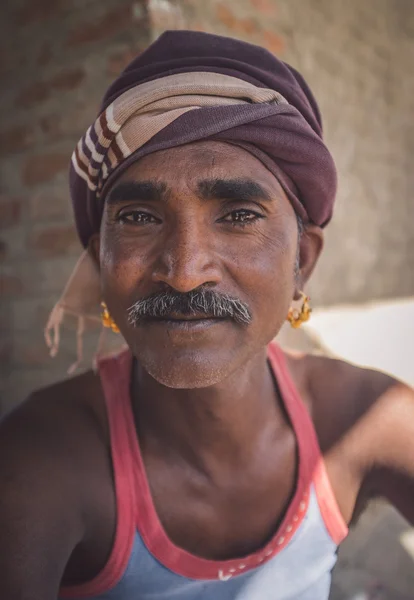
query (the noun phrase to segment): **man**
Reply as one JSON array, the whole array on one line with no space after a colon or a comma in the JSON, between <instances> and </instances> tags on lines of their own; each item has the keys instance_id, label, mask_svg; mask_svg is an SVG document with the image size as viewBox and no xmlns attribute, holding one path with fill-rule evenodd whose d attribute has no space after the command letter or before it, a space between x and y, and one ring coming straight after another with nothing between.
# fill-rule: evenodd
<instances>
[{"instance_id":1,"label":"man","mask_svg":"<svg viewBox=\"0 0 414 600\"><path fill-rule=\"evenodd\" d=\"M310 316L308 300L302 292L323 247L323 228L331 219L336 183L334 163L322 140L320 116L314 97L299 74L263 49L238 41L195 32L168 32L132 63L106 93L101 114L79 143L72 158L71 190L77 228L86 250L48 324L57 333L65 310L79 316L79 341L85 319L93 317L95 306L104 301L103 322L122 334L129 349L100 361L97 374L91 371L37 392L1 424L0 596L8 600L54 600L60 598L220 600L327 599L337 546L345 538L348 525L369 498L384 496L414 523L414 393L389 376L323 357L289 355L271 343L286 318L296 327Z\"/></svg>"}]
</instances>

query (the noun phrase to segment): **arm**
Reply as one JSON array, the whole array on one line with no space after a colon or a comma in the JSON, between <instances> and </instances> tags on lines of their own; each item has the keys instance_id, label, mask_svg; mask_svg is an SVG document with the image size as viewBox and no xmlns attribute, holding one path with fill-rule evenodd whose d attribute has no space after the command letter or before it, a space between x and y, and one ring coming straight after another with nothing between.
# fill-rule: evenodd
<instances>
[{"instance_id":1,"label":"arm","mask_svg":"<svg viewBox=\"0 0 414 600\"><path fill-rule=\"evenodd\" d=\"M310 380L304 388L309 390L309 404L322 451L329 464L334 465L331 476L342 513L346 521L354 524L370 498L383 497L390 501L409 521L414 522L414 390L382 372L362 368L340 360L315 355L308 357L303 370Z\"/></svg>"},{"instance_id":2,"label":"arm","mask_svg":"<svg viewBox=\"0 0 414 600\"><path fill-rule=\"evenodd\" d=\"M83 536L83 526L76 496L75 474L71 475L70 463L64 450L65 442L58 427L44 419L36 408L36 404L29 402L10 415L0 424L0 579L1 597L10 600L56 600L62 575L71 553Z\"/></svg>"},{"instance_id":3,"label":"arm","mask_svg":"<svg viewBox=\"0 0 414 600\"><path fill-rule=\"evenodd\" d=\"M375 402L371 406L366 416L370 421L370 444L372 465L367 474L365 482L367 487L371 492L371 496L383 497L390 501L394 506L410 523L414 525L414 390L390 377L371 372L371 386L378 386L378 380L382 382Z\"/></svg>"}]
</instances>

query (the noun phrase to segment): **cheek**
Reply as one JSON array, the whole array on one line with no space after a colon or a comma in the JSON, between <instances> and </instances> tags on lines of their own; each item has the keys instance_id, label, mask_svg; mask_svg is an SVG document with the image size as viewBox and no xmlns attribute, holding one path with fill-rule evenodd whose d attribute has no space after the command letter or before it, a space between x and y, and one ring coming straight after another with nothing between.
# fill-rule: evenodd
<instances>
[{"instance_id":1,"label":"cheek","mask_svg":"<svg viewBox=\"0 0 414 600\"><path fill-rule=\"evenodd\" d=\"M295 284L295 268L297 248L295 231L291 235L287 229L281 233L277 231L262 235L259 243L247 253L241 253L238 259L239 267L237 271L244 281L239 283L243 290L246 300L252 308L254 319L252 326L251 334L264 345L270 342L278 333L286 318L294 294Z\"/></svg>"},{"instance_id":2,"label":"cheek","mask_svg":"<svg viewBox=\"0 0 414 600\"><path fill-rule=\"evenodd\" d=\"M132 238L128 238L121 236L115 228L108 225L103 219L101 231L100 264L102 288L103 293L109 305L111 299L122 305L129 306L128 302L133 298L144 272L145 265L149 261L144 252L138 252Z\"/></svg>"},{"instance_id":3,"label":"cheek","mask_svg":"<svg viewBox=\"0 0 414 600\"><path fill-rule=\"evenodd\" d=\"M262 310L270 307L277 308L278 304L286 302L285 296L289 296L288 303L290 303L293 293L295 278L295 267L297 250L296 233L290 233L288 228L275 231L263 232L258 235L254 245L245 248L241 247L237 255L232 257L236 269L242 276L249 294L255 301L260 303Z\"/></svg>"}]
</instances>

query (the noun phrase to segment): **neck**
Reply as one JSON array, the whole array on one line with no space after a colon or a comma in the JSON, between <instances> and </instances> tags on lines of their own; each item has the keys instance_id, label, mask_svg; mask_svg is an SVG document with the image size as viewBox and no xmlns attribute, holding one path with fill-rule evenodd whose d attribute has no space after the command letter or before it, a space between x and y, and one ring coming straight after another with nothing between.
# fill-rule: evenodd
<instances>
[{"instance_id":1,"label":"neck","mask_svg":"<svg viewBox=\"0 0 414 600\"><path fill-rule=\"evenodd\" d=\"M202 469L208 469L208 463L225 459L228 462L245 462L260 442L284 421L283 414L267 359L265 348L225 380L208 388L186 389L172 389L160 384L138 366L134 369L132 396L138 431L141 444L155 446L165 451L167 447L169 455L173 453Z\"/></svg>"}]
</instances>

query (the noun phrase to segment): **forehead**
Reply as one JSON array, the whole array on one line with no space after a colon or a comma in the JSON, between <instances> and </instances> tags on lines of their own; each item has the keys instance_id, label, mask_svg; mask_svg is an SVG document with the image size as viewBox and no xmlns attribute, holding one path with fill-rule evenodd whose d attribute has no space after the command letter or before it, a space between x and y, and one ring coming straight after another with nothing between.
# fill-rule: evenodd
<instances>
[{"instance_id":1,"label":"forehead","mask_svg":"<svg viewBox=\"0 0 414 600\"><path fill-rule=\"evenodd\" d=\"M125 181L154 181L165 184L170 190L179 189L183 187L196 188L199 181L207 179L247 179L258 182L269 194L286 197L281 185L271 172L254 156L245 150L236 146L222 142L210 141L204 141L185 145L175 148L159 151L142 158L128 167L113 183L112 188Z\"/></svg>"}]
</instances>

